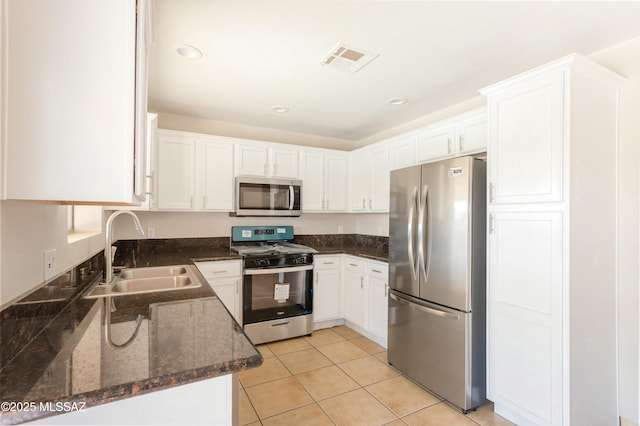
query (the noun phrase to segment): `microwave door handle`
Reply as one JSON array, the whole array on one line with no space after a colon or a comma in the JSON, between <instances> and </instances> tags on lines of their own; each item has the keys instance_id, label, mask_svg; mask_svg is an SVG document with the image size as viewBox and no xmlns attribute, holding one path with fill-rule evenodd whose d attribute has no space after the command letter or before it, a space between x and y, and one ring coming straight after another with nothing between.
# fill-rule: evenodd
<instances>
[{"instance_id":1,"label":"microwave door handle","mask_svg":"<svg viewBox=\"0 0 640 426\"><path fill-rule=\"evenodd\" d=\"M289 185L289 194L290 198L289 203L289 210L293 210L294 206L294 201L295 193L293 185Z\"/></svg>"}]
</instances>

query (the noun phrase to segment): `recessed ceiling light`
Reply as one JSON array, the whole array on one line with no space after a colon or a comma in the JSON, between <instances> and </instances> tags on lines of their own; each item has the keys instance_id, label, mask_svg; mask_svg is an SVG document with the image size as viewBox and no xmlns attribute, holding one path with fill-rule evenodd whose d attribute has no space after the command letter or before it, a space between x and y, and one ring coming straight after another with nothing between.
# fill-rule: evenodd
<instances>
[{"instance_id":1,"label":"recessed ceiling light","mask_svg":"<svg viewBox=\"0 0 640 426\"><path fill-rule=\"evenodd\" d=\"M279 114L288 112L290 110L288 107L282 106L274 106L272 109L272 111Z\"/></svg>"},{"instance_id":2,"label":"recessed ceiling light","mask_svg":"<svg viewBox=\"0 0 640 426\"><path fill-rule=\"evenodd\" d=\"M176 50L178 54L182 56L190 59L194 59L202 57L202 52L198 49L192 46L186 45L180 45Z\"/></svg>"},{"instance_id":3,"label":"recessed ceiling light","mask_svg":"<svg viewBox=\"0 0 640 426\"><path fill-rule=\"evenodd\" d=\"M392 106L400 106L405 104L409 101L405 98L393 98L388 101L388 103Z\"/></svg>"}]
</instances>

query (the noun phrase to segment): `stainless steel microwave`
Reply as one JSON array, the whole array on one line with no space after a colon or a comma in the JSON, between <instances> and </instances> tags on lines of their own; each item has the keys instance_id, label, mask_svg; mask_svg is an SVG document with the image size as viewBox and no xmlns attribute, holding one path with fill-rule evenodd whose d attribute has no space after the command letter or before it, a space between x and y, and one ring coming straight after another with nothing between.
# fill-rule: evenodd
<instances>
[{"instance_id":1,"label":"stainless steel microwave","mask_svg":"<svg viewBox=\"0 0 640 426\"><path fill-rule=\"evenodd\" d=\"M283 216L292 217L301 215L301 187L302 181L297 180L248 177L236 177L235 182L235 211L230 214L233 216Z\"/></svg>"}]
</instances>

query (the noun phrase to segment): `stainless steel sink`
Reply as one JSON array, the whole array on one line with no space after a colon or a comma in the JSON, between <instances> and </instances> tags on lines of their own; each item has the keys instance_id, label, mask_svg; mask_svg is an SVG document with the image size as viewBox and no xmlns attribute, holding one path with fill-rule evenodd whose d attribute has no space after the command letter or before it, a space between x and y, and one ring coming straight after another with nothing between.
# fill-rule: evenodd
<instances>
[{"instance_id":1,"label":"stainless steel sink","mask_svg":"<svg viewBox=\"0 0 640 426\"><path fill-rule=\"evenodd\" d=\"M150 267L142 268L126 269L120 272L119 277L125 279L153 278L160 277L167 277L184 276L188 273L186 266L179 265L181 266L168 266Z\"/></svg>"},{"instance_id":2,"label":"stainless steel sink","mask_svg":"<svg viewBox=\"0 0 640 426\"><path fill-rule=\"evenodd\" d=\"M194 275L193 267L189 265L177 265L173 266L167 266L153 267L129 269L121 271L119 275L115 277L109 285L103 284L96 284L89 289L84 296L86 298L93 298L130 295L168 291L184 290L201 287L201 283Z\"/></svg>"}]
</instances>

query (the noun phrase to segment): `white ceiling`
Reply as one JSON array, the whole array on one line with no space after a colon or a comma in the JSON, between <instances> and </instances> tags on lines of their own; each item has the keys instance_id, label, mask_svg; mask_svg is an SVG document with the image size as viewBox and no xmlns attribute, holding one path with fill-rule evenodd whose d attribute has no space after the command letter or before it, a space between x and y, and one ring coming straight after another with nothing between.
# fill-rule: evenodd
<instances>
[{"instance_id":1,"label":"white ceiling","mask_svg":"<svg viewBox=\"0 0 640 426\"><path fill-rule=\"evenodd\" d=\"M155 0L155 43L150 52L149 107L151 111L341 139L357 147L362 139L438 110L478 96L478 89L515 74L574 52L586 55L640 35L640 2L493 2L268 0ZM380 55L356 74L324 67L319 63L340 42ZM187 59L176 54L176 48L183 44L195 46L204 53L201 59ZM408 104L393 108L386 102L392 98L408 98ZM276 114L271 108L279 105L288 107L290 111L284 114Z\"/></svg>"}]
</instances>

